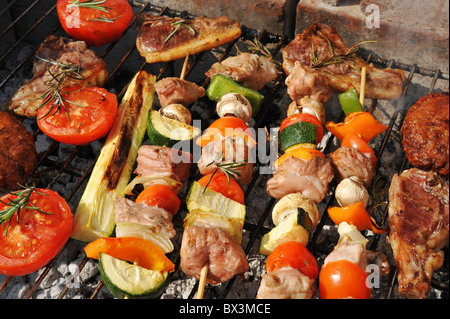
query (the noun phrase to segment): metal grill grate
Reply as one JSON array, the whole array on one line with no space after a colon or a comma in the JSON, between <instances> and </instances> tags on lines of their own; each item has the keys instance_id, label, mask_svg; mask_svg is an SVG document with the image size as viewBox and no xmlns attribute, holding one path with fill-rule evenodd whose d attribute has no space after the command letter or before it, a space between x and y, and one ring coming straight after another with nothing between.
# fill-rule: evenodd
<instances>
[{"instance_id":1,"label":"metal grill grate","mask_svg":"<svg viewBox=\"0 0 450 319\"><path fill-rule=\"evenodd\" d=\"M40 187L55 188L69 180L70 187L59 191L73 209L74 209L93 168L99 151L90 146L80 146L72 147L52 141L46 148L40 151L38 168L31 179ZM391 145L399 145L398 127L408 107L412 104L407 95L413 81L417 77L424 78L429 92L435 91L438 81L444 81L448 85L449 75L438 70L430 70L414 65L406 65L395 61L374 58L370 52L365 50L361 53L365 59L379 67L392 67L402 69L408 73L402 97L385 108L385 102L373 100L370 104L370 110L385 118L385 123L389 122L389 128L377 143L376 155L380 160L380 169L386 172L399 172L408 166L406 159L397 160L395 164L383 162L383 155ZM22 84L17 79L22 75L29 76L34 54L42 40L52 34L65 36L56 15L55 5L45 8L43 14L5 50L0 51L0 68L7 70L0 74L0 97L8 98L8 92L13 92ZM168 76L180 75L182 62L176 61L148 65L135 49L135 21L133 20L120 42L94 49L107 63L109 74L105 87L109 90L118 94L119 101L125 91L127 83L138 70L143 70L156 75L158 80ZM267 176L260 175L258 167L266 164L256 163L252 180L245 190L245 195L248 208L247 218L244 226L243 248L249 259L256 258L255 268L264 264L264 259L258 258L258 247L260 238L272 228L270 214L276 201L265 193L265 183ZM280 59L280 51L288 42L289 38L244 27L242 39L211 51L198 54L190 58L190 66L186 74L186 78L206 87L208 83L204 75L205 69L213 63L236 53L236 46L242 48L244 44L241 40L251 40L255 38L268 47L276 58ZM283 78L279 78L275 84L264 88L265 102L254 123L255 128L278 127L284 117L288 102ZM326 213L326 208L335 202L331 186L330 196L319 206L321 220L312 237L309 247L320 264L333 247L335 238L327 234L335 231ZM245 279L238 276L219 286L207 286L206 298L226 298L243 295L236 292L243 282L253 281L255 286L259 285L260 273L251 270ZM434 296L448 299L448 245L445 249L445 265L433 277L432 287L438 291ZM174 11L169 8L133 1L133 9L136 14L146 11L155 15L178 16L185 18L194 18L189 13ZM215 107L209 100L203 99L192 107L193 118L201 118L205 128L215 117ZM396 272L393 268L390 275L383 279L383 283L373 298L399 298L395 293L396 286ZM32 298L63 252L60 252L38 275L34 276L34 281L22 298ZM16 26L24 21L33 21L30 15L34 6L42 5L44 1L35 0L5 28L0 37L6 37ZM389 253L384 236L370 236L370 249ZM98 275L97 281L92 290L82 293L82 297L97 298L104 285ZM0 297L7 295L13 277L0 276L2 282L0 288ZM44 135L30 119L24 119L24 123L33 130L35 141L43 139ZM176 251L169 256L176 264L176 270L174 274L179 280L186 280L179 266L179 257ZM182 220L186 213L184 208L174 219L174 224L178 233L182 234ZM326 155L334 146L333 137L328 135L321 147ZM33 45L25 45L29 36L41 30L47 30L39 33L38 43ZM8 9L17 5L13 0L0 14L0 20L8 13ZM62 289L57 298L65 298L70 288L69 284ZM23 56L15 65L9 66L19 50ZM81 273L89 259L85 258L77 266ZM193 297L197 290L196 283L190 289L189 299ZM200 173L192 171L189 183L198 178ZM384 222L387 217L387 209L379 217ZM336 104L332 101L326 110ZM246 295L247 299L255 295ZM179 195L183 198L183 192Z\"/></svg>"}]
</instances>

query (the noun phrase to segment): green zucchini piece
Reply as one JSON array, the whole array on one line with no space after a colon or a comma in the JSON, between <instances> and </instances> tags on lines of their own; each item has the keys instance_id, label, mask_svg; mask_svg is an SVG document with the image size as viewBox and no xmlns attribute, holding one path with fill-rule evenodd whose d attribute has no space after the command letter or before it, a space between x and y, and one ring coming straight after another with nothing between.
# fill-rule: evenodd
<instances>
[{"instance_id":1,"label":"green zucchini piece","mask_svg":"<svg viewBox=\"0 0 450 319\"><path fill-rule=\"evenodd\" d=\"M292 215L263 236L261 240L259 250L260 254L268 256L278 245L288 241L298 241L306 246L310 240L311 234L314 228L314 225L308 213L303 208L298 208L297 213Z\"/></svg>"},{"instance_id":2,"label":"green zucchini piece","mask_svg":"<svg viewBox=\"0 0 450 319\"><path fill-rule=\"evenodd\" d=\"M147 131L150 141L153 145L171 147L177 143L181 141L188 141L192 140L201 133L201 129L164 116L155 110L151 110L149 114Z\"/></svg>"},{"instance_id":3,"label":"green zucchini piece","mask_svg":"<svg viewBox=\"0 0 450 319\"><path fill-rule=\"evenodd\" d=\"M252 115L253 117L258 113L260 109L264 99L264 95L252 89L243 86L239 84L229 77L221 74L216 74L211 81L208 86L206 93L210 100L217 102L223 95L230 93L237 93L242 95L248 99L252 106Z\"/></svg>"},{"instance_id":4,"label":"green zucchini piece","mask_svg":"<svg viewBox=\"0 0 450 319\"><path fill-rule=\"evenodd\" d=\"M99 270L105 284L112 294L115 297L119 299L127 298L136 299L153 299L159 297L169 282L169 272L152 270L147 269L120 259L116 258L104 253L99 253Z\"/></svg>"},{"instance_id":5,"label":"green zucchini piece","mask_svg":"<svg viewBox=\"0 0 450 319\"><path fill-rule=\"evenodd\" d=\"M290 147L299 144L307 143L310 144L317 145L318 141L317 134L317 126L309 122L304 121L300 121L292 124L284 128L279 134L279 138L281 149L284 151Z\"/></svg>"}]
</instances>

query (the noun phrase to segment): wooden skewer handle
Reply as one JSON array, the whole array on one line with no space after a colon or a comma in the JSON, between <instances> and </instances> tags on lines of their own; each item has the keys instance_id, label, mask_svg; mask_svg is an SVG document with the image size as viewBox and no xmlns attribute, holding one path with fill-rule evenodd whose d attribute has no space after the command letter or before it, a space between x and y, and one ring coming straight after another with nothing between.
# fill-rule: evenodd
<instances>
[{"instance_id":1,"label":"wooden skewer handle","mask_svg":"<svg viewBox=\"0 0 450 319\"><path fill-rule=\"evenodd\" d=\"M199 282L196 299L203 299L204 292L208 270L208 265L205 265L201 270L201 272Z\"/></svg>"}]
</instances>

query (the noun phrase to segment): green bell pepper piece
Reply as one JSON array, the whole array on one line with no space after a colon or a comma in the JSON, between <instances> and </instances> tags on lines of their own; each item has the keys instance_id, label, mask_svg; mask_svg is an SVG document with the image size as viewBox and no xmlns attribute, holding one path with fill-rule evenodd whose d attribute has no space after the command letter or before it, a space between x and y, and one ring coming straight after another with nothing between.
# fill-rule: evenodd
<instances>
[{"instance_id":1,"label":"green bell pepper piece","mask_svg":"<svg viewBox=\"0 0 450 319\"><path fill-rule=\"evenodd\" d=\"M361 104L359 100L358 95L355 88L351 88L345 92L338 95L339 100L343 111L344 111L345 115L347 115L354 112L363 112L364 108Z\"/></svg>"}]
</instances>

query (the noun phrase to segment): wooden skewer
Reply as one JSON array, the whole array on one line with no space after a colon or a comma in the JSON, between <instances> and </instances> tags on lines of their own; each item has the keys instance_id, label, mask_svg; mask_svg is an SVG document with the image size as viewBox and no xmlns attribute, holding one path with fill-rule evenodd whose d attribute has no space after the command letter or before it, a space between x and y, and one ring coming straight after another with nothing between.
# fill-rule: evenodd
<instances>
[{"instance_id":1,"label":"wooden skewer","mask_svg":"<svg viewBox=\"0 0 450 319\"><path fill-rule=\"evenodd\" d=\"M206 279L208 271L208 264L206 264L206 265L202 267L200 276L198 289L197 292L196 299L203 299L204 291L206 283Z\"/></svg>"},{"instance_id":2,"label":"wooden skewer","mask_svg":"<svg viewBox=\"0 0 450 319\"><path fill-rule=\"evenodd\" d=\"M361 79L360 96L360 102L363 107L364 105L365 95L366 77L366 67L362 67L361 72Z\"/></svg>"},{"instance_id":3,"label":"wooden skewer","mask_svg":"<svg viewBox=\"0 0 450 319\"><path fill-rule=\"evenodd\" d=\"M182 81L185 77L188 65L188 62L189 54L188 54L185 59L182 70L180 77L181 80L182 78Z\"/></svg>"}]
</instances>

